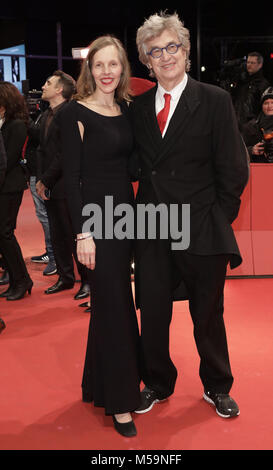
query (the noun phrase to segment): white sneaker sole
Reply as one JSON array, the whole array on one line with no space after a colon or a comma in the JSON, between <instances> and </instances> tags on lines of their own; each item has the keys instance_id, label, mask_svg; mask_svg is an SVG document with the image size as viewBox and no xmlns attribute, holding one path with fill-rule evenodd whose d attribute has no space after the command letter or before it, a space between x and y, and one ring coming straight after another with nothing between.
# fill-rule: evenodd
<instances>
[{"instance_id":1,"label":"white sneaker sole","mask_svg":"<svg viewBox=\"0 0 273 470\"><path fill-rule=\"evenodd\" d=\"M49 261L47 260L32 260L31 258L31 262L43 264L48 264Z\"/></svg>"},{"instance_id":2,"label":"white sneaker sole","mask_svg":"<svg viewBox=\"0 0 273 470\"><path fill-rule=\"evenodd\" d=\"M143 414L148 412L153 408L154 404L163 402L167 400L168 399L163 399L161 400L157 399L153 401L149 407L144 410L139 411L135 410L134 412L138 414Z\"/></svg>"},{"instance_id":3,"label":"white sneaker sole","mask_svg":"<svg viewBox=\"0 0 273 470\"><path fill-rule=\"evenodd\" d=\"M43 272L44 277L45 276L48 276L53 275L57 273L57 269L54 270L49 272L44 273L46 272Z\"/></svg>"},{"instance_id":4,"label":"white sneaker sole","mask_svg":"<svg viewBox=\"0 0 273 470\"><path fill-rule=\"evenodd\" d=\"M224 418L229 418L237 416L240 414L240 410L236 415L232 416L234 415L224 415L220 413L217 409L215 404L204 392L203 396L204 400L216 407L216 413L221 417Z\"/></svg>"}]
</instances>

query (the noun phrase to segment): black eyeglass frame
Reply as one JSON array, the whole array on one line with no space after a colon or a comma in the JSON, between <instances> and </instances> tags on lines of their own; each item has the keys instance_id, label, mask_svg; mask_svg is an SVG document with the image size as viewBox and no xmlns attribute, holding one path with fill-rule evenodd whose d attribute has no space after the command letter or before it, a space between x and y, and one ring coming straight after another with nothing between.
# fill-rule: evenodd
<instances>
[{"instance_id":1,"label":"black eyeglass frame","mask_svg":"<svg viewBox=\"0 0 273 470\"><path fill-rule=\"evenodd\" d=\"M163 53L163 50L166 50L167 53L171 55L172 55L176 54L180 46L181 48L182 44L182 43L177 44L173 43L171 43L166 46L161 48L159 47L155 47L150 50L152 51L147 52L146 55L149 55L155 59L157 59L161 57ZM153 51L155 50L160 50L161 52L161 54L159 56L155 57L153 55ZM169 52L168 49L170 46L174 46L175 45L176 47L176 51L174 52Z\"/></svg>"}]
</instances>

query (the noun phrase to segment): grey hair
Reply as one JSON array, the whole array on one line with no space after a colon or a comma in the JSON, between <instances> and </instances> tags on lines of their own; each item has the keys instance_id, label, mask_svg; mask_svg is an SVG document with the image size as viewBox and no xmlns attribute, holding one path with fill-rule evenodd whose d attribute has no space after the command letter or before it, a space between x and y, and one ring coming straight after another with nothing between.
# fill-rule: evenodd
<instances>
[{"instance_id":1,"label":"grey hair","mask_svg":"<svg viewBox=\"0 0 273 470\"><path fill-rule=\"evenodd\" d=\"M182 44L183 49L186 53L186 71L189 72L191 63L189 59L190 51L190 33L188 29L184 27L184 23L178 17L177 13L169 14L162 12L154 14L145 20L142 26L138 28L137 32L136 41L139 55L139 59L143 64L149 68L149 60L147 56L147 50L146 43L150 40L155 38L162 34L164 30L170 30L176 32L179 40ZM154 77L154 72L150 68L150 76Z\"/></svg>"}]
</instances>

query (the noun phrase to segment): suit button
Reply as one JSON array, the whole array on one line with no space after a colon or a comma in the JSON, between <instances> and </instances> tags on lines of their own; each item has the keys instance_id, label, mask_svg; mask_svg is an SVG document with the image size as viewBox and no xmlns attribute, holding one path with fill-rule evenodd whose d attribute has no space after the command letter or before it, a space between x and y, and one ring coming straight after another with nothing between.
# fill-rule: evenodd
<instances>
[{"instance_id":1,"label":"suit button","mask_svg":"<svg viewBox=\"0 0 273 470\"><path fill-rule=\"evenodd\" d=\"M171 176L175 176L175 170L172 170L171 172Z\"/></svg>"},{"instance_id":2,"label":"suit button","mask_svg":"<svg viewBox=\"0 0 273 470\"><path fill-rule=\"evenodd\" d=\"M151 174L154 175L156 175L157 174L156 170L152 170Z\"/></svg>"}]
</instances>

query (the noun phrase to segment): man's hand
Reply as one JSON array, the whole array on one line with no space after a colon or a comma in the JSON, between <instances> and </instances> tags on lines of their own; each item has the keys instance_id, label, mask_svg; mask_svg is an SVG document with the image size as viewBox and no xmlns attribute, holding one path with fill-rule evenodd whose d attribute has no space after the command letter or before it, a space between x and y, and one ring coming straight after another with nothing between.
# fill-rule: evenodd
<instances>
[{"instance_id":1,"label":"man's hand","mask_svg":"<svg viewBox=\"0 0 273 470\"><path fill-rule=\"evenodd\" d=\"M257 144L252 147L252 154L257 155L262 155L264 152L264 143L262 142L258 142Z\"/></svg>"},{"instance_id":2,"label":"man's hand","mask_svg":"<svg viewBox=\"0 0 273 470\"><path fill-rule=\"evenodd\" d=\"M48 199L50 198L46 197L45 192L48 188L40 181L39 180L36 184L36 191L39 196L44 200L50 200Z\"/></svg>"}]
</instances>

